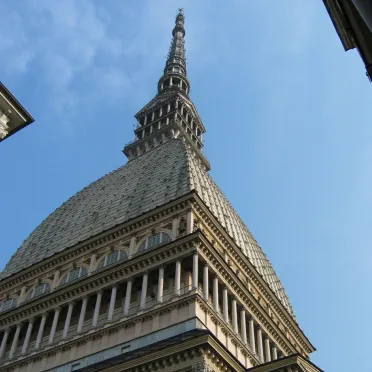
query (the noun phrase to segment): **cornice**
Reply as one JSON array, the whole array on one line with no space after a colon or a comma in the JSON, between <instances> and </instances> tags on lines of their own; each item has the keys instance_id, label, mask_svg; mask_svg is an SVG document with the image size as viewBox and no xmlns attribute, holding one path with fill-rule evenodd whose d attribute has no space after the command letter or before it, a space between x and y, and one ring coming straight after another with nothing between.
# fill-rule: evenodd
<instances>
[{"instance_id":1,"label":"cornice","mask_svg":"<svg viewBox=\"0 0 372 372\"><path fill-rule=\"evenodd\" d=\"M198 251L203 258L214 271L219 274L218 276L236 297L248 312L262 327L276 342L287 354L291 354L296 353L296 351L289 341L286 336L278 327L268 315L264 308L260 305L256 298L252 295L227 264L224 260L217 256L215 250L204 235L202 239L202 244L199 245Z\"/></svg>"},{"instance_id":2,"label":"cornice","mask_svg":"<svg viewBox=\"0 0 372 372\"><path fill-rule=\"evenodd\" d=\"M287 357L281 358L274 361L257 366L251 369L254 372L272 372L288 370L295 370L299 366L301 371L312 372L324 372L311 362L307 360L298 354L294 354L296 355L291 355Z\"/></svg>"},{"instance_id":3,"label":"cornice","mask_svg":"<svg viewBox=\"0 0 372 372\"><path fill-rule=\"evenodd\" d=\"M69 350L74 347L78 347L83 345L90 341L96 340L110 334L117 333L120 329L129 327L161 314L164 306L171 307L172 309L181 308L189 305L190 303L195 302L196 294L180 297L177 301L173 301L170 305L165 303L162 307L155 307L140 313L130 318L122 318L114 322L108 323L99 328L94 328L81 334L79 338L68 339L62 343L50 346L43 350L41 350L36 354L30 354L8 363L5 365L0 367L0 371L10 371L21 365L27 365L43 358L55 355L59 352ZM188 319L194 318L193 316Z\"/></svg>"},{"instance_id":4,"label":"cornice","mask_svg":"<svg viewBox=\"0 0 372 372\"><path fill-rule=\"evenodd\" d=\"M315 349L297 323L280 301L261 275L247 257L222 226L200 198L196 192L195 194L195 201L192 205L194 209L199 216L207 225L218 238L222 244L241 267L241 271L245 273L248 277L257 287L266 300L278 315L288 329L288 330L303 348L309 352L315 351Z\"/></svg>"},{"instance_id":5,"label":"cornice","mask_svg":"<svg viewBox=\"0 0 372 372\"><path fill-rule=\"evenodd\" d=\"M197 368L199 364L198 359L206 363L206 361L218 371L231 372L244 372L245 369L228 350L219 343L214 337L209 334L205 334L196 338L181 342L179 344L165 348L155 353L148 354L142 357L138 357L105 369L106 372L116 372L125 370L127 372L148 372L163 369L168 369L176 365L180 368L176 371L183 371L182 362L187 362L187 370L190 371L192 366Z\"/></svg>"},{"instance_id":6,"label":"cornice","mask_svg":"<svg viewBox=\"0 0 372 372\"><path fill-rule=\"evenodd\" d=\"M128 238L142 229L166 219L174 213L178 213L189 206L190 199L194 196L190 193L164 205L163 205L112 228L102 233L72 247L68 247L64 250L36 264L0 281L0 293L9 291L25 283L27 281L35 279L49 270L56 269L63 264L92 250L98 249L111 242L124 237L128 236Z\"/></svg>"},{"instance_id":7,"label":"cornice","mask_svg":"<svg viewBox=\"0 0 372 372\"><path fill-rule=\"evenodd\" d=\"M74 300L78 300L82 297L91 295L101 288L107 287L119 281L126 281L134 276L138 276L148 271L191 254L195 251L200 240L200 232L195 232L188 235L182 236L178 239L136 255L131 260L122 261L118 264L106 269L95 272L92 275L52 292L46 296L27 302L20 306L0 315L0 327L3 328L14 325L33 316L37 316L58 306L65 305Z\"/></svg>"},{"instance_id":8,"label":"cornice","mask_svg":"<svg viewBox=\"0 0 372 372\"><path fill-rule=\"evenodd\" d=\"M251 350L245 345L242 342L233 331L229 325L221 319L221 318L210 305L210 304L203 299L199 294L196 298L197 303L201 308L202 310L209 314L211 318L217 325L221 327L221 331L231 339L234 344L241 350L242 354L248 358L253 366L257 365L261 362L254 356Z\"/></svg>"}]
</instances>

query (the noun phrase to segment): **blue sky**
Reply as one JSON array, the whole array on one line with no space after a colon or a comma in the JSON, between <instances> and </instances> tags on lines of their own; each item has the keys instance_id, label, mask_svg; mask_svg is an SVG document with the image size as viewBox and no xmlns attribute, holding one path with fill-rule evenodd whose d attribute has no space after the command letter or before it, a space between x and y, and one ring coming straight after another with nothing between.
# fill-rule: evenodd
<instances>
[{"instance_id":1,"label":"blue sky","mask_svg":"<svg viewBox=\"0 0 372 372\"><path fill-rule=\"evenodd\" d=\"M273 264L288 294L300 325L318 350L312 356L312 360L326 371L352 371L358 364L358 372L369 371L371 322L372 242L371 216L372 198L372 125L370 119L372 87L365 76L363 66L356 50L345 53L321 1L295 0L237 0L223 1L119 0L92 1L68 0L5 0L0 2L0 35L0 78L35 118L37 122L0 144L2 163L0 189L2 202L0 209L1 248L0 267L4 266L12 254L33 229L53 210L87 184L126 162L121 150L132 138L133 115L154 96L167 54L177 7L184 6L186 18L186 42L191 95L206 127L205 152L212 165L212 176L244 220Z\"/></svg>"}]
</instances>

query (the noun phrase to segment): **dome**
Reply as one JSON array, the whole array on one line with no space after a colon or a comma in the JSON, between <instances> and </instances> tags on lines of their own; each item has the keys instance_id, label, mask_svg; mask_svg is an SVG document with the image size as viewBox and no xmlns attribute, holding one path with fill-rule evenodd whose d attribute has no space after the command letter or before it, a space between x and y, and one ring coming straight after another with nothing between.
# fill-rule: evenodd
<instances>
[{"instance_id":1,"label":"dome","mask_svg":"<svg viewBox=\"0 0 372 372\"><path fill-rule=\"evenodd\" d=\"M34 264L129 220L195 190L206 205L259 272L289 313L293 316L291 306L282 286L269 261L247 228L209 175L198 163L181 139L172 139L164 144L130 161L123 166L92 183L65 202L53 212L31 233L14 254L0 275L0 280L8 277Z\"/></svg>"}]
</instances>

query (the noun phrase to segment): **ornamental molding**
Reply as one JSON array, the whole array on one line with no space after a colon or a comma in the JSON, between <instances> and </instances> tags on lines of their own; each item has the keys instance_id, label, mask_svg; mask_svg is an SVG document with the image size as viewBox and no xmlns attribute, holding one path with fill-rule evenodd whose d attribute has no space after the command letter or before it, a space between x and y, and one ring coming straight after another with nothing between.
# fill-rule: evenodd
<instances>
[{"instance_id":1,"label":"ornamental molding","mask_svg":"<svg viewBox=\"0 0 372 372\"><path fill-rule=\"evenodd\" d=\"M248 258L236 244L227 232L221 225L205 204L200 198L196 192L192 206L198 216L210 229L218 239L220 243L229 253L233 257L240 268L240 272L245 273L248 277L247 279L254 283L271 307L270 311L275 311L279 319L284 322L285 326L292 335L292 336L307 352L311 352L315 350L297 323L277 297ZM216 242L209 242L214 246L214 250L218 251L214 243ZM262 310L267 312L267 308Z\"/></svg>"},{"instance_id":2,"label":"ornamental molding","mask_svg":"<svg viewBox=\"0 0 372 372\"><path fill-rule=\"evenodd\" d=\"M246 370L234 357L209 334L204 334L167 347L152 353L136 356L128 361L124 361L115 365L110 365L105 368L105 372L118 372L124 370L128 372L149 372L161 369L167 369L167 371L204 371L199 368L208 368L208 371L216 371L227 372L231 371L242 372ZM0 369L2 371L10 372L15 370L19 367L28 365L32 362L40 361L47 356L47 352L42 355L39 354L35 356L4 367ZM56 350L53 356L57 355L60 350Z\"/></svg>"},{"instance_id":3,"label":"ornamental molding","mask_svg":"<svg viewBox=\"0 0 372 372\"><path fill-rule=\"evenodd\" d=\"M191 234L182 236L177 239L147 251L142 252L129 260L121 261L116 265L109 267L105 270L101 270L76 282L64 286L42 297L39 297L0 315L0 328L15 325L33 316L37 316L43 313L54 309L58 306L63 306L74 300L78 300L82 297L91 295L106 287L110 287L115 283L119 281L128 281L131 277L142 275L147 271L153 270L165 264L170 264L180 258L190 255L197 250L200 243L200 232L195 232Z\"/></svg>"},{"instance_id":4,"label":"ornamental molding","mask_svg":"<svg viewBox=\"0 0 372 372\"><path fill-rule=\"evenodd\" d=\"M80 258L85 254L94 250L98 250L104 247L108 244L111 244L123 239L129 239L134 235L138 234L142 230L157 224L163 222L173 214L180 214L185 210L190 208L191 199L193 198L193 192L154 209L142 215L125 222L119 226L111 229L87 240L72 247L68 247L64 250L46 259L41 262L3 279L0 282L0 293L7 292L15 289L20 290L25 283L35 279L48 271L56 271L69 261L75 259Z\"/></svg>"},{"instance_id":5,"label":"ornamental molding","mask_svg":"<svg viewBox=\"0 0 372 372\"><path fill-rule=\"evenodd\" d=\"M216 253L209 244L208 240L204 237L205 244L201 244L199 247L200 256L206 261L211 269L218 273L221 281L227 286L229 290L236 298L249 314L253 316L255 320L263 329L267 333L275 340L277 344L281 346L284 351L288 354L295 353L296 351L290 343L286 336L276 325L271 318L267 316L266 312L250 292L245 287L243 283L239 283L237 278L233 271L229 267L224 260L216 256ZM209 311L214 311L210 306Z\"/></svg>"},{"instance_id":6,"label":"ornamental molding","mask_svg":"<svg viewBox=\"0 0 372 372\"><path fill-rule=\"evenodd\" d=\"M87 344L88 342L101 339L106 335L119 332L120 329L125 329L130 327L134 327L138 323L142 323L146 320L154 317L160 313L158 309L151 308L135 315L129 319L124 317L114 322L106 323L99 327L90 329L81 334L81 336L77 339L68 339L63 343L59 342L50 346L46 346L46 349L42 349L36 354L32 355L32 353L24 356L20 356L15 360L7 362L7 364L0 367L0 371L8 370L9 367L13 369L22 364L29 364L45 357L55 356L60 352ZM180 297L178 301L172 304L175 308L182 308L189 305L191 303L196 301L197 294L193 294L186 297ZM186 321L196 317L193 316L185 320ZM163 306L167 306L166 302Z\"/></svg>"},{"instance_id":7,"label":"ornamental molding","mask_svg":"<svg viewBox=\"0 0 372 372\"><path fill-rule=\"evenodd\" d=\"M230 338L232 343L240 349L244 351L244 355L246 355L250 361L252 365L256 365L260 363L258 359L254 355L250 349L245 345L242 342L235 333L230 326L230 325L223 321L218 321L221 328L222 333ZM213 314L215 319L220 319L214 310L202 297L198 295L196 299L197 304L199 305L202 310Z\"/></svg>"}]
</instances>

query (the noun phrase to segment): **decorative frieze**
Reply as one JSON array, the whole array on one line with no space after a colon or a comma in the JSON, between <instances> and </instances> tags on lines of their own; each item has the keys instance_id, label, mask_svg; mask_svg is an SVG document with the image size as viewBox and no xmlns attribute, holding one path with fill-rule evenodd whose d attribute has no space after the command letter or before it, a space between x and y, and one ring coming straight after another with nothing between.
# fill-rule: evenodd
<instances>
[{"instance_id":1,"label":"decorative frieze","mask_svg":"<svg viewBox=\"0 0 372 372\"><path fill-rule=\"evenodd\" d=\"M107 286L111 283L119 279L123 281L135 275L139 275L146 270L152 270L160 264L165 264L190 253L196 250L199 241L198 237L199 233L196 232L182 237L176 241L172 241L163 246L150 251L146 251L142 254L135 257L131 260L121 262L117 265L98 272L79 281L75 282L70 285L51 293L47 297L40 298L14 309L8 313L1 314L0 321L0 328L9 325L16 324L32 315L37 315L60 304L65 304L72 300L77 299L92 294L100 288Z\"/></svg>"}]
</instances>

